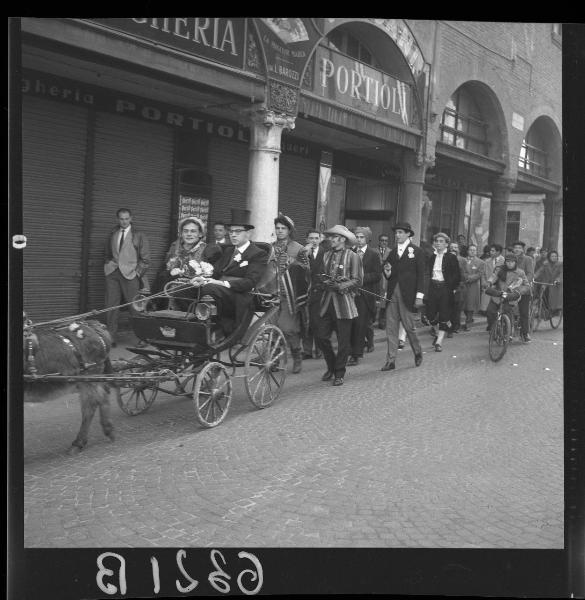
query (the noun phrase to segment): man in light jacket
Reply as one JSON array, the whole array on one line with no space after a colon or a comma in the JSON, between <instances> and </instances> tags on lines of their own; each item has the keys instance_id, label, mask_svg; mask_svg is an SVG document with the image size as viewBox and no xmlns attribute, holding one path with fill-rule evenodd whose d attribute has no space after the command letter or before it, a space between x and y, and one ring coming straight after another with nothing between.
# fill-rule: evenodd
<instances>
[{"instance_id":1,"label":"man in light jacket","mask_svg":"<svg viewBox=\"0 0 585 600\"><path fill-rule=\"evenodd\" d=\"M104 271L106 279L105 302L105 308L115 307L123 303L131 302L140 290L142 277L146 282L145 275L150 263L150 251L147 237L132 224L132 212L126 208L121 208L116 211L119 225L110 232L105 244L105 260ZM118 327L119 309L114 309L106 312L106 322L115 346Z\"/></svg>"}]
</instances>

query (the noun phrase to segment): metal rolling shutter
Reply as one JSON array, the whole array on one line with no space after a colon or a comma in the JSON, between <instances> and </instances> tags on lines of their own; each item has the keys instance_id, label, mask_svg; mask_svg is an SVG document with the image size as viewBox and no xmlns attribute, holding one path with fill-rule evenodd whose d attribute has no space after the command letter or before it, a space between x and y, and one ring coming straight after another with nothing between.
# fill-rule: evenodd
<instances>
[{"instance_id":1,"label":"metal rolling shutter","mask_svg":"<svg viewBox=\"0 0 585 600\"><path fill-rule=\"evenodd\" d=\"M103 270L105 242L111 229L117 225L116 211L123 206L133 212L133 224L147 235L150 244L151 262L147 275L151 285L163 263L170 241L173 159L173 130L163 126L130 119L105 113L98 113L96 117L93 198L89 269L89 309L98 309L104 307L105 279Z\"/></svg>"},{"instance_id":2,"label":"metal rolling shutter","mask_svg":"<svg viewBox=\"0 0 585 600\"><path fill-rule=\"evenodd\" d=\"M209 145L208 169L212 179L212 197L209 222L210 226L214 221L231 219L231 208L245 208L246 200L248 176L248 164L249 150L247 144L228 141L220 138L211 138Z\"/></svg>"},{"instance_id":3,"label":"metal rolling shutter","mask_svg":"<svg viewBox=\"0 0 585 600\"><path fill-rule=\"evenodd\" d=\"M304 243L307 230L314 227L315 219L318 185L318 173L319 165L317 160L313 160L290 154L282 153L280 160L279 211L291 217L295 224L297 242Z\"/></svg>"},{"instance_id":4,"label":"metal rolling shutter","mask_svg":"<svg viewBox=\"0 0 585 600\"><path fill-rule=\"evenodd\" d=\"M23 100L22 134L23 204L23 226L27 241L23 262L24 308L30 318L36 321L74 315L79 312L83 203L85 168L87 109L26 96Z\"/></svg>"}]
</instances>

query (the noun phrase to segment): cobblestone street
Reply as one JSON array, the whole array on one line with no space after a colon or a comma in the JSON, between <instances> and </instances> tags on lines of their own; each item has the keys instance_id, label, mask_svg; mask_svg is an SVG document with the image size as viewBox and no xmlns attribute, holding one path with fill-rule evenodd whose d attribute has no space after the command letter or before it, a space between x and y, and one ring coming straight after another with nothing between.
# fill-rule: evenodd
<instances>
[{"instance_id":1,"label":"cobblestone street","mask_svg":"<svg viewBox=\"0 0 585 600\"><path fill-rule=\"evenodd\" d=\"M198 425L191 401L161 393L147 414L127 417L113 401L112 411L118 440L109 444L95 417L87 448L75 458L64 454L79 429L80 411L76 396L24 406L24 538L26 547L185 547L189 546L563 548L563 332L543 323L530 344L512 343L500 364L489 361L485 319L478 319L473 330L445 340L443 353L433 353L428 329L418 330L425 354L422 366L416 369L410 348L400 351L395 372L380 372L386 354L382 331L376 330L376 348L359 366L349 367L344 386L337 388L319 380L325 369L323 360L305 360L302 375L289 375L281 396L269 409L256 410L248 400L241 379L236 379L231 411L221 426L206 430ZM117 347L112 355L123 356L124 347Z\"/></svg>"}]
</instances>

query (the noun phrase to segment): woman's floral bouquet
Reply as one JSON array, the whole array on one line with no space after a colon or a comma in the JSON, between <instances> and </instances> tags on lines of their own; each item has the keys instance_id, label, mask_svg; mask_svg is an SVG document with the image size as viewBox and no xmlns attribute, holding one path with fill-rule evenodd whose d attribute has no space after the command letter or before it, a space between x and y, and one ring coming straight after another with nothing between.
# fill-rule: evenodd
<instances>
[{"instance_id":1,"label":"woman's floral bouquet","mask_svg":"<svg viewBox=\"0 0 585 600\"><path fill-rule=\"evenodd\" d=\"M213 266L209 263L202 261L191 260L182 266L173 266L170 272L171 276L182 276L190 278L197 276L211 277L213 273ZM171 259L170 263L174 259Z\"/></svg>"}]
</instances>

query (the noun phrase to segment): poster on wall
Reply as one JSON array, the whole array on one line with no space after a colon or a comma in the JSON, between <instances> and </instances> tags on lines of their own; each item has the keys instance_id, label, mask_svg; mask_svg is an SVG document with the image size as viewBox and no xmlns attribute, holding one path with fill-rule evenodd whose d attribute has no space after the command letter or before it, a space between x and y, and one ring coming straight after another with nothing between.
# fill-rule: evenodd
<instances>
[{"instance_id":1,"label":"poster on wall","mask_svg":"<svg viewBox=\"0 0 585 600\"><path fill-rule=\"evenodd\" d=\"M178 220L191 216L196 217L202 220L206 227L208 222L210 200L201 196L187 195L180 194L179 197L179 205Z\"/></svg>"}]
</instances>

